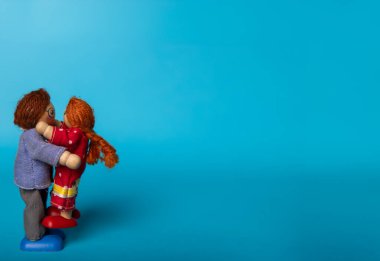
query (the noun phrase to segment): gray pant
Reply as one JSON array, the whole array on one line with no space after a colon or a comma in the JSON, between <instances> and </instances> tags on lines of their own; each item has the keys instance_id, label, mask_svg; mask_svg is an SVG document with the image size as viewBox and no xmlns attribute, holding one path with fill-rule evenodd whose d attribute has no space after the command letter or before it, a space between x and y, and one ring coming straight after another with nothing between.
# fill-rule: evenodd
<instances>
[{"instance_id":1,"label":"gray pant","mask_svg":"<svg viewBox=\"0 0 380 261\"><path fill-rule=\"evenodd\" d=\"M42 219L45 217L46 202L48 193L48 189L39 190L35 189L31 190L20 189L20 193L22 198L26 205L24 212L24 227L27 239L33 241L41 239L44 235L46 230L41 224Z\"/></svg>"}]
</instances>

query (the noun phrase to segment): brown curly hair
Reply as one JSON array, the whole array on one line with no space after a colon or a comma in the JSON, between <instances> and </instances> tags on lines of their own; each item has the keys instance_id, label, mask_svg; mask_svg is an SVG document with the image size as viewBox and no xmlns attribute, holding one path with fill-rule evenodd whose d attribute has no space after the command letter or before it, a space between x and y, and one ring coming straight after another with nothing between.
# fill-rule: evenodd
<instances>
[{"instance_id":1,"label":"brown curly hair","mask_svg":"<svg viewBox=\"0 0 380 261\"><path fill-rule=\"evenodd\" d=\"M40 118L41 118L50 102L50 96L46 90L41 88L41 89L33 91L27 94L21 99L18 102L16 109L14 113L14 124L24 129L30 129L34 128Z\"/></svg>"},{"instance_id":2,"label":"brown curly hair","mask_svg":"<svg viewBox=\"0 0 380 261\"><path fill-rule=\"evenodd\" d=\"M98 163L98 160L104 162L107 167L111 168L115 166L118 162L118 156L114 147L109 144L106 140L94 132L93 129L95 124L95 120L94 111L88 103L81 99L74 97L72 97L67 105L65 113L67 118L70 123L71 127L75 127L79 128L84 132L86 136L90 141L89 149L87 156L87 163L91 165Z\"/></svg>"}]
</instances>

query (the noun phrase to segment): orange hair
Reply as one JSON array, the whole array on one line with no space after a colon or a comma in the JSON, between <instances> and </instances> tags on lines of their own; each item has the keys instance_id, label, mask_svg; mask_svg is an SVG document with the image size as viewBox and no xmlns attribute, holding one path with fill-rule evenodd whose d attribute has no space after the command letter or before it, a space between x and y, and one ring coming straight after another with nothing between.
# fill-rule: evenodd
<instances>
[{"instance_id":1,"label":"orange hair","mask_svg":"<svg viewBox=\"0 0 380 261\"><path fill-rule=\"evenodd\" d=\"M89 150L87 156L87 163L91 165L98 163L98 160L104 162L107 167L111 168L115 166L118 162L118 156L114 147L109 144L106 140L94 132L93 130L95 123L95 118L93 110L89 104L83 100L75 97L72 97L67 105L65 114L72 127L76 127L81 129L85 133L86 137L90 140Z\"/></svg>"}]
</instances>

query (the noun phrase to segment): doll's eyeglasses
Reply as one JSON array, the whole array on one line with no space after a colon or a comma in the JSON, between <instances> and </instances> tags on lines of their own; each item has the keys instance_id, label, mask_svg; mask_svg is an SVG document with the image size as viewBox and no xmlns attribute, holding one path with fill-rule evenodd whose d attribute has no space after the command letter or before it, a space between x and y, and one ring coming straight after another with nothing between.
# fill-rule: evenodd
<instances>
[{"instance_id":1,"label":"doll's eyeglasses","mask_svg":"<svg viewBox=\"0 0 380 261\"><path fill-rule=\"evenodd\" d=\"M45 111L48 112L48 116L51 118L54 118L55 116L55 109L52 107L51 107Z\"/></svg>"}]
</instances>

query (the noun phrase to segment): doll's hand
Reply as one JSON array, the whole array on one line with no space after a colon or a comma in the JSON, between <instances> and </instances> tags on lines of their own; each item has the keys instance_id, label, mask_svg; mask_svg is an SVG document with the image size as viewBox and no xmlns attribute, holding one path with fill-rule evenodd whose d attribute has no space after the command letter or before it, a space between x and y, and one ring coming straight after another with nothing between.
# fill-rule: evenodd
<instances>
[{"instance_id":1,"label":"doll's hand","mask_svg":"<svg viewBox=\"0 0 380 261\"><path fill-rule=\"evenodd\" d=\"M36 130L39 134L43 135L46 139L50 140L52 136L53 131L53 127L49 125L45 122L43 121L39 121L36 126Z\"/></svg>"},{"instance_id":2,"label":"doll's hand","mask_svg":"<svg viewBox=\"0 0 380 261\"><path fill-rule=\"evenodd\" d=\"M65 166L71 169L75 169L74 170L79 168L81 164L81 160L80 157L67 151L65 151L61 156L59 161L60 165Z\"/></svg>"},{"instance_id":3,"label":"doll's hand","mask_svg":"<svg viewBox=\"0 0 380 261\"><path fill-rule=\"evenodd\" d=\"M67 167L71 169L78 169L80 167L81 163L81 161L80 157L75 154L71 154L68 158L66 164Z\"/></svg>"}]
</instances>

